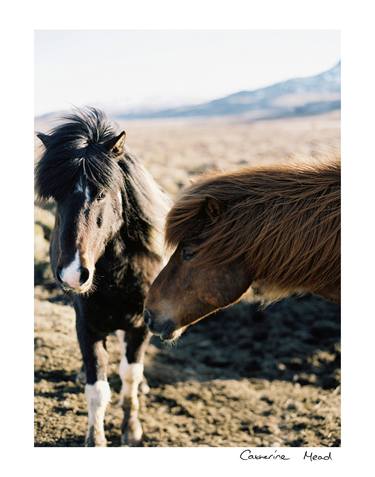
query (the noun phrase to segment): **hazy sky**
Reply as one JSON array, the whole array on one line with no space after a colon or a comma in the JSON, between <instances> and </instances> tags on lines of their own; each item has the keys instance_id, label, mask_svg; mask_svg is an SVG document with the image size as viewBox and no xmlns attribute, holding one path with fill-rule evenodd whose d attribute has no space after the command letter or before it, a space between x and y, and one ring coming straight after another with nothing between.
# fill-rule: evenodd
<instances>
[{"instance_id":1,"label":"hazy sky","mask_svg":"<svg viewBox=\"0 0 375 477\"><path fill-rule=\"evenodd\" d=\"M36 31L35 36L35 113L40 114L73 106L93 105L116 109L127 108L134 105L183 104L211 99L245 89L253 89L296 76L306 76L318 73L333 66L340 58L340 35L338 31L306 30L260 31L156 31L57 30L53 31Z\"/></svg>"}]
</instances>

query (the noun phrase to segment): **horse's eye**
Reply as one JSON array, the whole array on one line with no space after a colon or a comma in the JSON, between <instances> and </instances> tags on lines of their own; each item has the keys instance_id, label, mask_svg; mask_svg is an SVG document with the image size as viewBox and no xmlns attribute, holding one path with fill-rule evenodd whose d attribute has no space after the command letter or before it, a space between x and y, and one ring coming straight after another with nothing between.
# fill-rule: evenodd
<instances>
[{"instance_id":1,"label":"horse's eye","mask_svg":"<svg viewBox=\"0 0 375 477\"><path fill-rule=\"evenodd\" d=\"M182 249L182 257L184 261L188 261L192 259L193 258L195 254L191 249L186 247Z\"/></svg>"},{"instance_id":2,"label":"horse's eye","mask_svg":"<svg viewBox=\"0 0 375 477\"><path fill-rule=\"evenodd\" d=\"M101 192L97 195L96 200L99 201L100 201L104 199L105 197L105 193L103 192Z\"/></svg>"}]
</instances>

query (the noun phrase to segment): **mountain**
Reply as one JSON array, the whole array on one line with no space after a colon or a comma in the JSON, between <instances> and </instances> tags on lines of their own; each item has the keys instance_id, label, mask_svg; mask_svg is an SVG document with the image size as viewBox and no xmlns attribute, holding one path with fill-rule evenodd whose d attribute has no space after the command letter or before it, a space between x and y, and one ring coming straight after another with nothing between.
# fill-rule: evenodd
<instances>
[{"instance_id":1,"label":"mountain","mask_svg":"<svg viewBox=\"0 0 375 477\"><path fill-rule=\"evenodd\" d=\"M340 109L341 105L340 93L341 77L341 64L340 62L332 68L317 75L307 77L290 79L262 88L250 91L242 91L201 104L157 110L153 109L146 109L115 114L117 118L122 119L184 118L198 117L239 116L250 120L269 119L291 116L298 116L316 114Z\"/></svg>"}]
</instances>

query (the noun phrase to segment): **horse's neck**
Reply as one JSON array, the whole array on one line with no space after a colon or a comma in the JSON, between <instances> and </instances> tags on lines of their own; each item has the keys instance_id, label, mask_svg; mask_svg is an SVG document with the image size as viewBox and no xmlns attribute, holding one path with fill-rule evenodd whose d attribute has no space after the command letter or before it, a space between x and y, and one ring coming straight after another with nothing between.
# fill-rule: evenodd
<instances>
[{"instance_id":1,"label":"horse's neck","mask_svg":"<svg viewBox=\"0 0 375 477\"><path fill-rule=\"evenodd\" d=\"M124 221L127 223L130 230L123 228L123 236L133 236L135 246L139 241L149 253L154 253L161 256L163 253L163 234L166 215L171 205L171 201L167 194L162 191L157 183L152 176L134 156L128 156L130 170L129 168L126 180L126 189L125 193L129 194L135 208L131 211L124 210ZM126 213L132 214L127 218Z\"/></svg>"},{"instance_id":2,"label":"horse's neck","mask_svg":"<svg viewBox=\"0 0 375 477\"><path fill-rule=\"evenodd\" d=\"M164 252L163 235L164 220L166 215L169 198L160 190L155 181L146 188L138 193L131 192L133 201L137 200L135 210L130 211L124 211L123 224L115 235L107 242L104 253L98 262L98 266L104 270L127 268L138 257L147 257L162 261ZM147 179L152 182L154 180L150 175ZM126 212L131 213L130 217L126 217ZM138 200L140 197L144 201Z\"/></svg>"},{"instance_id":3,"label":"horse's neck","mask_svg":"<svg viewBox=\"0 0 375 477\"><path fill-rule=\"evenodd\" d=\"M105 274L109 272L113 269L117 269L126 268L129 262L129 258L126 251L126 245L125 241L121 235L120 230L115 236L108 241L105 247L103 255L99 259L96 264L96 268L100 270Z\"/></svg>"}]
</instances>

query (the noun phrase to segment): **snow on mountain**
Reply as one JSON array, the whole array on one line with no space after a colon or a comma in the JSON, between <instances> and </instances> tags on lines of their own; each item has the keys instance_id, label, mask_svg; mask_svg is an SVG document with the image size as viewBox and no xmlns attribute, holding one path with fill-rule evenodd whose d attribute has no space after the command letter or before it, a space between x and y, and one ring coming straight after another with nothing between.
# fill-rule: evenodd
<instances>
[{"instance_id":1,"label":"snow on mountain","mask_svg":"<svg viewBox=\"0 0 375 477\"><path fill-rule=\"evenodd\" d=\"M138 119L192 117L210 117L240 115L251 120L314 114L340 109L341 105L340 95L341 73L341 66L340 62L332 68L317 75L301 78L294 78L252 91L240 91L230 95L197 105L175 107L162 109L148 108L134 109L131 111L117 112L116 117L123 119Z\"/></svg>"}]
</instances>

